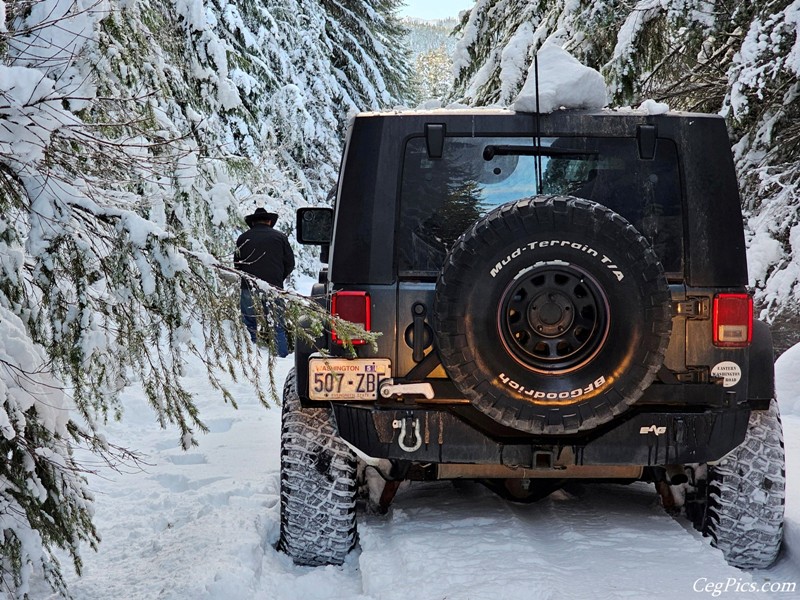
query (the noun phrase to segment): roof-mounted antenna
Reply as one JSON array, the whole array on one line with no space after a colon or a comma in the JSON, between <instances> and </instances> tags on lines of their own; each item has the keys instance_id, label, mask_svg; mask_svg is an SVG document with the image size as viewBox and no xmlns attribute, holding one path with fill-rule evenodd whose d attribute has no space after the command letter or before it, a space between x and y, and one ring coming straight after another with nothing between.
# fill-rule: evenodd
<instances>
[{"instance_id":1,"label":"roof-mounted antenna","mask_svg":"<svg viewBox=\"0 0 800 600\"><path fill-rule=\"evenodd\" d=\"M536 115L535 119L536 137L535 144L539 151L536 156L535 161L535 169L537 185L537 193L542 194L542 173L541 150L542 141L541 140L540 105L539 78L538 55L538 49L534 56L534 71L535 81L536 103Z\"/></svg>"}]
</instances>

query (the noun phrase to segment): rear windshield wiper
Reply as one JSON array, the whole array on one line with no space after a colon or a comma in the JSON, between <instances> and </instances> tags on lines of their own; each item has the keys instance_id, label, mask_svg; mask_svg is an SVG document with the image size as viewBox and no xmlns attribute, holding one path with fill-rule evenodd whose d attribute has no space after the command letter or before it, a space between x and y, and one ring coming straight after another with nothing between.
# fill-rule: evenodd
<instances>
[{"instance_id":1,"label":"rear windshield wiper","mask_svg":"<svg viewBox=\"0 0 800 600\"><path fill-rule=\"evenodd\" d=\"M585 161L587 157L596 157L599 153L577 149L560 148L549 146L517 145L487 145L483 151L483 156L484 160L488 161L492 160L495 156L520 155L529 156L541 156L565 158L572 158Z\"/></svg>"}]
</instances>

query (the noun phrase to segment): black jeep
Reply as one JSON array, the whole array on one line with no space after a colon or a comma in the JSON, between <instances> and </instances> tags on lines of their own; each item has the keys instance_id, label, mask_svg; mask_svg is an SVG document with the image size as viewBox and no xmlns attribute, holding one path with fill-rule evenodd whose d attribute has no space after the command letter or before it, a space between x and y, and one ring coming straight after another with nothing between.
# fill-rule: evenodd
<instances>
[{"instance_id":1,"label":"black jeep","mask_svg":"<svg viewBox=\"0 0 800 600\"><path fill-rule=\"evenodd\" d=\"M312 344L297 344L295 369L285 384L282 441L282 528L279 546L301 565L341 563L356 541L357 461L375 466L387 481L381 502L385 509L400 480L475 478L517 502L540 498L570 479L654 482L667 507L680 507L736 567L759 568L774 562L781 544L785 478L781 426L774 394L773 351L768 326L755 320L747 276L740 199L724 120L715 116L679 113L654 116L635 111L560 111L545 115L496 110L367 113L356 117L349 128L334 209L300 209L297 223L300 242L320 244L327 264L314 291L337 316L382 334L375 345L344 341L334 330Z\"/></svg>"}]
</instances>

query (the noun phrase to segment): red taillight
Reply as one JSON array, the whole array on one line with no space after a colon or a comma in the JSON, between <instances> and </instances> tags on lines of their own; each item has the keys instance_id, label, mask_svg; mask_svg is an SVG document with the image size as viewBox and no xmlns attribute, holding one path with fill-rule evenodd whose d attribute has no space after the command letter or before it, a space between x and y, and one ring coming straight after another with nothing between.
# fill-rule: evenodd
<instances>
[{"instance_id":1,"label":"red taillight","mask_svg":"<svg viewBox=\"0 0 800 600\"><path fill-rule=\"evenodd\" d=\"M361 291L340 291L333 293L331 301L331 311L333 315L345 320L359 325L364 329L369 331L371 326L371 319L370 298L369 293ZM338 337L335 330L332 330L332 340L339 345L344 345L346 342ZM354 345L361 345L367 342L362 339L353 339L349 341Z\"/></svg>"},{"instance_id":2,"label":"red taillight","mask_svg":"<svg viewBox=\"0 0 800 600\"><path fill-rule=\"evenodd\" d=\"M747 294L719 294L714 297L713 308L713 343L718 346L725 347L744 347L750 345L752 338L753 306L753 298Z\"/></svg>"}]
</instances>

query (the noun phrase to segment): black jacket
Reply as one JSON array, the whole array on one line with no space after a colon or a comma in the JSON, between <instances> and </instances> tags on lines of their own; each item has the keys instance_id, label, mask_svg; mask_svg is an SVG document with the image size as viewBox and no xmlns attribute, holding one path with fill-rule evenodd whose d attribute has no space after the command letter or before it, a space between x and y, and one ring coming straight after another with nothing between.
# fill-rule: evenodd
<instances>
[{"instance_id":1,"label":"black jacket","mask_svg":"<svg viewBox=\"0 0 800 600\"><path fill-rule=\"evenodd\" d=\"M255 223L249 230L240 235L237 241L237 247L234 257L234 264L235 268L255 276L281 289L284 281L293 270L295 265L294 255L286 235L270 226L260 223ZM246 282L242 279L243 288Z\"/></svg>"}]
</instances>

